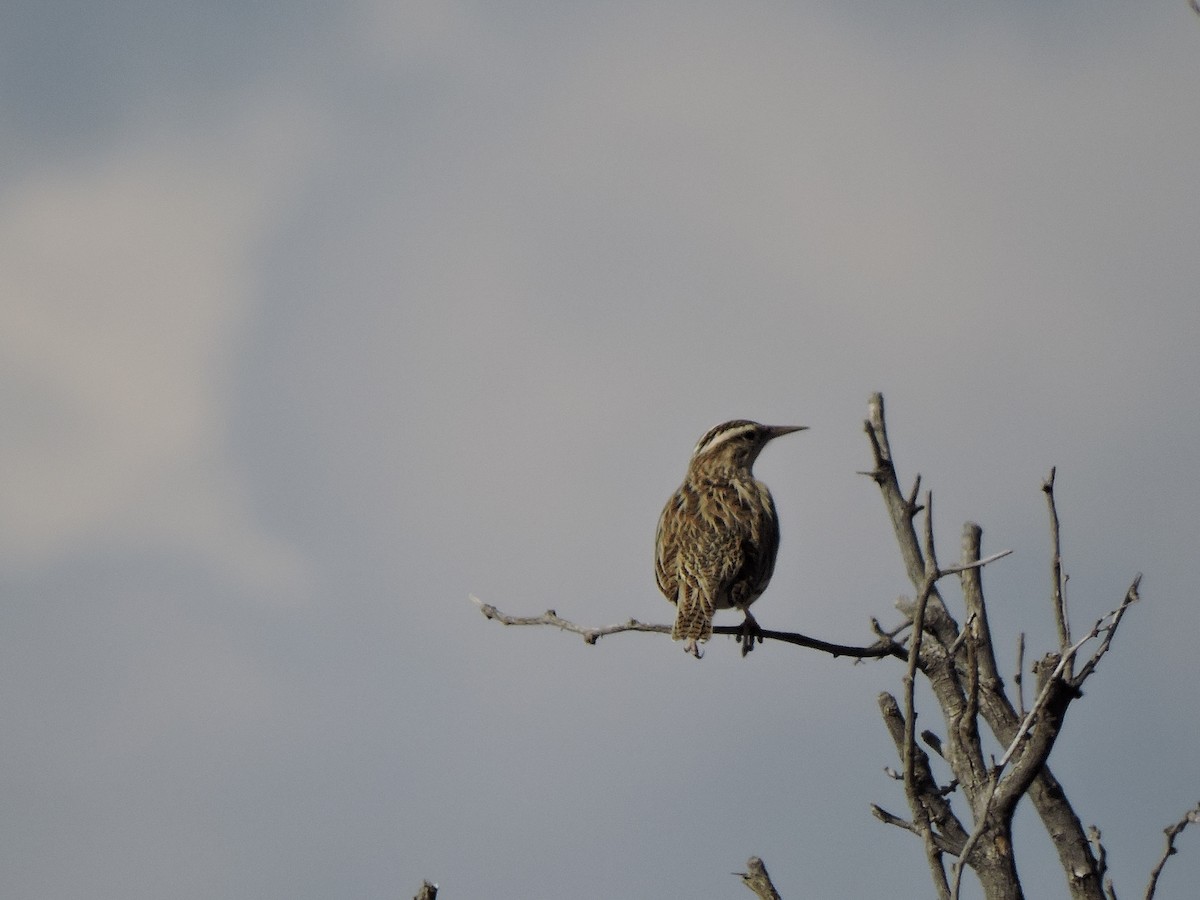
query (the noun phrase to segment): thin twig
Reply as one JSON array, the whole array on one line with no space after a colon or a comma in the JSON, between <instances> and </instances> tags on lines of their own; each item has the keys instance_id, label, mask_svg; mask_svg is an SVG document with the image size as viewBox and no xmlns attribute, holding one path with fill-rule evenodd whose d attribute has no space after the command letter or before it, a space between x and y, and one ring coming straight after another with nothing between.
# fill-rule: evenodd
<instances>
[{"instance_id":1,"label":"thin twig","mask_svg":"<svg viewBox=\"0 0 1200 900\"><path fill-rule=\"evenodd\" d=\"M907 619L895 627L890 630L885 630L879 622L877 618L871 616L870 621L871 629L880 639L880 643L894 644L896 636L906 629L911 625L911 620Z\"/></svg>"},{"instance_id":2,"label":"thin twig","mask_svg":"<svg viewBox=\"0 0 1200 900\"><path fill-rule=\"evenodd\" d=\"M1043 685L1034 704L1024 717L1015 735L998 764L1001 769L1011 760L1022 740L1031 727L1039 712L1047 705L1057 683L1064 680L1064 675L1077 653L1085 644L1099 636L1102 631L1106 633L1105 641L1077 678L1070 681L1072 687L1078 689L1082 682L1094 669L1094 664L1102 654L1101 649L1106 650L1114 631L1128 606L1138 599L1136 588L1140 575L1129 590L1121 605L1097 621L1085 636L1065 650L1054 669L1044 680ZM1108 620L1112 620L1110 625L1104 624Z\"/></svg>"},{"instance_id":3,"label":"thin twig","mask_svg":"<svg viewBox=\"0 0 1200 900\"><path fill-rule=\"evenodd\" d=\"M973 612L968 615L958 636L951 645L947 648L947 652L950 656L954 656L957 652L967 641L971 636L971 632L977 621L977 614Z\"/></svg>"},{"instance_id":4,"label":"thin twig","mask_svg":"<svg viewBox=\"0 0 1200 900\"><path fill-rule=\"evenodd\" d=\"M632 618L624 623L607 626L582 626L561 617L553 609L538 616L514 616L503 612L472 595L469 599L478 606L485 617L507 625L550 625L565 631L581 635L587 644L596 644L600 637L623 632L672 633L671 625L644 623ZM893 656L904 659L907 655L905 649L894 641L882 639L866 647L846 645L828 642L798 633L762 629L757 634L763 638L810 648L838 657L842 656L860 659ZM743 632L740 626L714 626L713 634L739 635Z\"/></svg>"},{"instance_id":5,"label":"thin twig","mask_svg":"<svg viewBox=\"0 0 1200 900\"><path fill-rule=\"evenodd\" d=\"M1153 900L1159 878L1168 858L1176 853L1175 840L1186 828L1190 824L1200 821L1200 803L1191 809L1177 822L1165 828L1164 833L1166 837L1165 847L1161 856L1151 873L1144 900Z\"/></svg>"},{"instance_id":6,"label":"thin twig","mask_svg":"<svg viewBox=\"0 0 1200 900\"><path fill-rule=\"evenodd\" d=\"M913 823L895 815L875 804L870 804L871 812L880 822L898 827L919 837L924 837L922 829ZM932 839L942 853L956 854L957 847L946 837L936 832L931 832Z\"/></svg>"},{"instance_id":7,"label":"thin twig","mask_svg":"<svg viewBox=\"0 0 1200 900\"><path fill-rule=\"evenodd\" d=\"M895 815L884 809L876 804L870 804L870 808L874 816L881 822L901 828L914 834L920 835L920 830L911 822Z\"/></svg>"},{"instance_id":8,"label":"thin twig","mask_svg":"<svg viewBox=\"0 0 1200 900\"><path fill-rule=\"evenodd\" d=\"M981 568L993 562L1013 554L1013 550L1009 549L991 555L985 558L970 562L947 567L939 570L939 578L945 575L961 573L973 569Z\"/></svg>"},{"instance_id":9,"label":"thin twig","mask_svg":"<svg viewBox=\"0 0 1200 900\"><path fill-rule=\"evenodd\" d=\"M1139 590L1142 574L1138 573L1129 587L1121 605L1114 613L1110 613L1106 618L1112 618L1111 624L1103 629L1105 633L1105 637L1097 649L1084 665L1080 671L1070 682L1077 690L1094 670L1099 661L1109 650L1111 643L1128 607L1140 599ZM1103 619L1093 629L1092 637L1096 635Z\"/></svg>"},{"instance_id":10,"label":"thin twig","mask_svg":"<svg viewBox=\"0 0 1200 900\"><path fill-rule=\"evenodd\" d=\"M495 620L505 625L551 625L566 631L581 635L587 644L595 644L599 638L611 634L630 631L670 634L672 626L644 623L632 618L624 623L608 626L581 626L558 616L555 610L551 609L538 616L515 616L507 614L471 595L470 600L477 605L486 618Z\"/></svg>"}]
</instances>

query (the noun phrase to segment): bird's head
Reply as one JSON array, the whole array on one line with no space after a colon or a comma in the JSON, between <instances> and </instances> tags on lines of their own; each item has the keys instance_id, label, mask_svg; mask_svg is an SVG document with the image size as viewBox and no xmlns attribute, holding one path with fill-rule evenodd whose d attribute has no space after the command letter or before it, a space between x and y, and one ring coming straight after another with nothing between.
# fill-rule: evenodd
<instances>
[{"instance_id":1,"label":"bird's head","mask_svg":"<svg viewBox=\"0 0 1200 900\"><path fill-rule=\"evenodd\" d=\"M765 445L775 437L806 429L808 426L769 426L746 420L733 420L721 424L709 430L698 442L693 453L691 465L695 468L713 469L750 468Z\"/></svg>"}]
</instances>

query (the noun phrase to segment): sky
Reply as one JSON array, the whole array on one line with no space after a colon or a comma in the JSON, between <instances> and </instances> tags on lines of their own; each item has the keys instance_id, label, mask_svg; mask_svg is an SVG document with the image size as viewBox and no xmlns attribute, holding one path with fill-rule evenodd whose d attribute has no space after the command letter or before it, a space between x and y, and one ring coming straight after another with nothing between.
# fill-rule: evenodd
<instances>
[{"instance_id":1,"label":"sky","mask_svg":"<svg viewBox=\"0 0 1200 900\"><path fill-rule=\"evenodd\" d=\"M0 603L0 895L16 898L390 898L411 896L427 878L452 898L749 897L731 873L759 854L785 898L930 895L919 841L870 817L869 803L907 813L875 697L902 689L895 661L860 664L770 643L743 661L732 639L716 637L699 663L662 635L612 635L595 646L549 628L506 629L481 617L471 595L518 616L553 610L584 625L672 618L653 581L654 524L701 433L730 417L810 427L769 446L755 467L778 505L783 539L773 583L754 609L762 626L866 645L871 616L894 625L896 597L911 593L874 483L862 424L871 392L884 392L900 479L931 489L940 558L953 561L964 521L983 525L985 553L1014 550L984 574L998 653L1011 676L1021 632L1032 660L1054 645L1044 478L1055 465L1070 607L1078 634L1118 603L1139 571L1142 597L1070 715L1050 763L1084 823L1101 827L1118 893L1140 895L1169 825L1199 800L1197 604L1200 280L1200 21L1183 1L976 4L435 2L247 3L130 0L80 6L20 0L5 7L0 53ZM1066 896L1039 821L1024 806L1017 816L1016 855L1029 897ZM1200 834L1184 833L1158 895L1181 898L1200 877ZM939 711L919 695L920 726L941 728Z\"/></svg>"}]
</instances>

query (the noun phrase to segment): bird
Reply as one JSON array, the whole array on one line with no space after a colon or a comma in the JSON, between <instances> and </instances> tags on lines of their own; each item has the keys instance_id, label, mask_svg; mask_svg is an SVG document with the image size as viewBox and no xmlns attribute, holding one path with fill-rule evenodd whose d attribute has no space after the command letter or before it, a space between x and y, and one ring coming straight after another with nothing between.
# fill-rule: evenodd
<instances>
[{"instance_id":1,"label":"bird","mask_svg":"<svg viewBox=\"0 0 1200 900\"><path fill-rule=\"evenodd\" d=\"M778 521L774 501L766 485L754 478L751 468L765 445L776 437L807 429L807 426L769 426L745 419L734 419L711 428L696 444L683 482L666 503L659 520L656 537L656 578L659 589L677 608L671 639L684 641L684 651L700 659L699 644L710 639L715 609L739 608L746 616L738 639L743 657L752 650L754 638L762 636L748 607L766 590L774 569L779 540Z\"/></svg>"}]
</instances>

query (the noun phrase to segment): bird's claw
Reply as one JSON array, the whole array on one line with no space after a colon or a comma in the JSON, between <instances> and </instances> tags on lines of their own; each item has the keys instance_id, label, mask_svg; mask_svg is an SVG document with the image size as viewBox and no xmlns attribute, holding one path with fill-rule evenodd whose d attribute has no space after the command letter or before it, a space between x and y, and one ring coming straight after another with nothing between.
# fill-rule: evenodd
<instances>
[{"instance_id":1,"label":"bird's claw","mask_svg":"<svg viewBox=\"0 0 1200 900\"><path fill-rule=\"evenodd\" d=\"M741 646L741 655L744 657L754 649L755 643L763 643L763 638L761 629L756 620L748 611L744 611L745 618L739 631L735 637L737 641Z\"/></svg>"}]
</instances>

